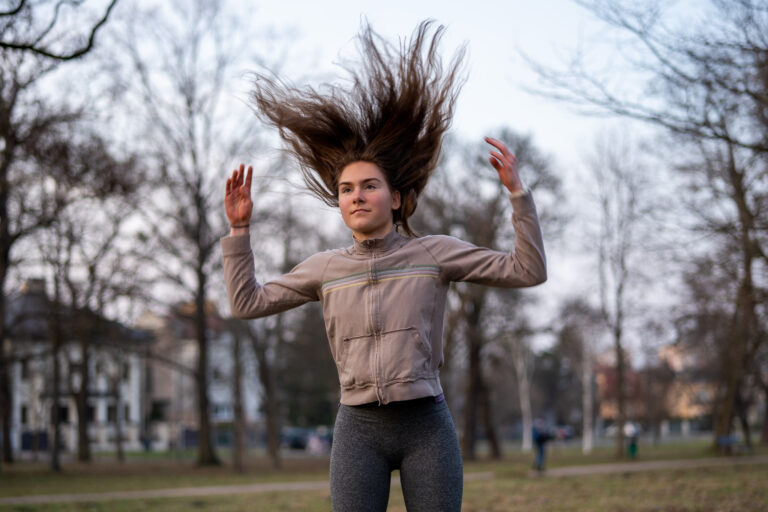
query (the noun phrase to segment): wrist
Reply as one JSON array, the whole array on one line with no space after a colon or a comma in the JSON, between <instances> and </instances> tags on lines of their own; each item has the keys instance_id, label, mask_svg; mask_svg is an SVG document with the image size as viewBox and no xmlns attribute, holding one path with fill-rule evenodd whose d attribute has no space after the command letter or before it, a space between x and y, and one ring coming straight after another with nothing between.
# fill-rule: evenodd
<instances>
[{"instance_id":1,"label":"wrist","mask_svg":"<svg viewBox=\"0 0 768 512\"><path fill-rule=\"evenodd\" d=\"M519 187L519 188L512 189L508 189L510 199L514 199L522 196L527 194L529 191L528 187L521 183Z\"/></svg>"},{"instance_id":2,"label":"wrist","mask_svg":"<svg viewBox=\"0 0 768 512\"><path fill-rule=\"evenodd\" d=\"M249 229L250 225L246 223L244 224L234 224L230 226L230 236L234 236L249 235Z\"/></svg>"}]
</instances>

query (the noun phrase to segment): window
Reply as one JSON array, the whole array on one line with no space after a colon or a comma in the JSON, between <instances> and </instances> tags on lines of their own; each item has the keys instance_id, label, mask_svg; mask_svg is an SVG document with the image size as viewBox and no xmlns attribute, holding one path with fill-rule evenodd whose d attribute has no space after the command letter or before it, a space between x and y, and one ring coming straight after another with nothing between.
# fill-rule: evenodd
<instances>
[{"instance_id":1,"label":"window","mask_svg":"<svg viewBox=\"0 0 768 512\"><path fill-rule=\"evenodd\" d=\"M29 360L25 359L20 362L21 368L21 380L25 381L29 379Z\"/></svg>"},{"instance_id":2,"label":"window","mask_svg":"<svg viewBox=\"0 0 768 512\"><path fill-rule=\"evenodd\" d=\"M20 410L21 420L21 424L25 426L28 422L28 411L27 406L21 406Z\"/></svg>"},{"instance_id":3,"label":"window","mask_svg":"<svg viewBox=\"0 0 768 512\"><path fill-rule=\"evenodd\" d=\"M124 405L123 420L125 422L129 422L130 420L130 405L128 404Z\"/></svg>"},{"instance_id":4,"label":"window","mask_svg":"<svg viewBox=\"0 0 768 512\"><path fill-rule=\"evenodd\" d=\"M116 423L117 417L117 413L116 415L117 410L115 405L109 405L107 408L107 421L110 423Z\"/></svg>"},{"instance_id":5,"label":"window","mask_svg":"<svg viewBox=\"0 0 768 512\"><path fill-rule=\"evenodd\" d=\"M91 405L88 405L86 411L86 418L87 422L94 422L96 418L95 419L96 414L96 410L95 406Z\"/></svg>"},{"instance_id":6,"label":"window","mask_svg":"<svg viewBox=\"0 0 768 512\"><path fill-rule=\"evenodd\" d=\"M69 407L66 405L59 405L58 407L54 405L51 410L51 418L54 418L58 410L58 417L60 423L65 424L69 422Z\"/></svg>"}]
</instances>

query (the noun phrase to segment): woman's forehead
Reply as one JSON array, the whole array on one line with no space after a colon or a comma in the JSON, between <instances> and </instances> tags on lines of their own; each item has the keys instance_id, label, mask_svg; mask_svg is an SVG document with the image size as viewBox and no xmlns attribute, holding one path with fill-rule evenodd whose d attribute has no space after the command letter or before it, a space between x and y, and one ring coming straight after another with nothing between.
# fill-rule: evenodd
<instances>
[{"instance_id":1,"label":"woman's forehead","mask_svg":"<svg viewBox=\"0 0 768 512\"><path fill-rule=\"evenodd\" d=\"M339 184L348 183L357 183L371 180L386 181L384 174L379 166L371 162L365 161L355 161L344 167L339 176L338 181Z\"/></svg>"}]
</instances>

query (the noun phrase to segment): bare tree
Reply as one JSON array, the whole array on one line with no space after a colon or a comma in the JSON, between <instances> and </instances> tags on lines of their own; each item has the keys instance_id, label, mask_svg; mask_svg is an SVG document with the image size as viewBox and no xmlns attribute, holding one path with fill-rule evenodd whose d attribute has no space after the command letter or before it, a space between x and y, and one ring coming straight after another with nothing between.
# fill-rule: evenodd
<instances>
[{"instance_id":1,"label":"bare tree","mask_svg":"<svg viewBox=\"0 0 768 512\"><path fill-rule=\"evenodd\" d=\"M490 173L485 159L486 147L465 145L450 141L446 145L447 158L441 169L463 168L455 174L462 177L456 182L437 178L429 186L417 226L428 231L452 234L478 245L506 250L513 245L513 235L510 221L511 209L506 192L493 181L494 175ZM492 446L492 455L500 458L501 452L492 411L489 385L484 370L484 349L492 339L499 338L498 325L509 313L509 301L519 304L523 303L520 292L515 290L502 292L508 307L495 309L503 316L493 316L488 306L492 292L486 287L461 283L452 288L452 302L460 308L447 313L449 324L446 334L453 338L461 331L467 363L463 407L462 449L464 458L474 459L478 427L481 421ZM559 182L549 169L547 158L537 149L529 137L521 136L507 129L500 129L500 137L516 156L522 178L531 189L543 191L540 198L546 205L548 195L557 195ZM554 227L556 216L551 211L540 215L542 223ZM447 350L454 350L452 341ZM523 309L513 308L517 313Z\"/></svg>"},{"instance_id":2,"label":"bare tree","mask_svg":"<svg viewBox=\"0 0 768 512\"><path fill-rule=\"evenodd\" d=\"M81 48L72 55L57 54L49 49L45 40L54 33L57 15L47 23L43 21L45 5L21 2L0 12L0 153L0 340L6 340L5 313L5 288L10 269L22 260L14 248L27 237L42 227L49 226L62 206L62 201L50 192L49 181L52 177L63 178L70 171L58 160L64 150L77 141L80 131L77 126L82 119L84 110L61 102L57 104L40 86L59 65L62 59L55 57L74 58L83 55L94 46L92 38L86 48ZM2 461L11 462L10 419L12 393L5 350L0 350L0 427L3 436ZM61 5L71 2L57 2Z\"/></svg>"},{"instance_id":3,"label":"bare tree","mask_svg":"<svg viewBox=\"0 0 768 512\"><path fill-rule=\"evenodd\" d=\"M243 403L243 395L242 391L243 381L242 343L240 330L233 320L228 323L231 325L230 331L233 335L232 354L233 369L232 378L233 399L234 405L233 409L234 415L233 441L232 450L233 450L232 461L235 472L242 473L245 471L244 462L244 458L246 447L246 420Z\"/></svg>"},{"instance_id":4,"label":"bare tree","mask_svg":"<svg viewBox=\"0 0 768 512\"><path fill-rule=\"evenodd\" d=\"M594 415L595 411L594 388L594 369L593 364L599 339L603 333L603 318L600 313L581 297L563 302L559 315L561 323L558 327L557 334L558 339L557 344L560 351L571 360L573 367L579 369L581 390L582 432L582 452L587 454L592 452L594 445Z\"/></svg>"},{"instance_id":5,"label":"bare tree","mask_svg":"<svg viewBox=\"0 0 768 512\"><path fill-rule=\"evenodd\" d=\"M64 0L33 2L18 0L17 4L0 11L0 25L3 35L0 39L0 49L6 51L27 52L42 57L59 61L73 60L83 56L94 48L97 33L106 23L118 0L111 0L103 12L101 18L93 22L86 41L82 42L82 37L72 37L68 34L65 42L61 43L62 35L72 30L72 27L60 18L62 10L81 8L82 0Z\"/></svg>"},{"instance_id":6,"label":"bare tree","mask_svg":"<svg viewBox=\"0 0 768 512\"><path fill-rule=\"evenodd\" d=\"M245 40L232 35L231 20L226 19L220 2L197 0L193 2L173 2L168 9L143 14L141 18L133 20L123 42L132 66L121 80L130 85L128 98L141 125L140 145L146 148L155 176L151 182L154 189L148 193L144 220L149 227L144 244L146 260L162 280L173 287L196 305L197 368L195 377L199 433L198 463L202 465L218 464L219 460L214 450L208 391L208 328L204 306L210 298L210 289L221 266L216 253L219 237L225 234L227 226L221 213L221 177L232 155L242 155L248 143L253 143L254 118L233 116L228 104L226 84L231 79L236 62L248 54Z\"/></svg>"},{"instance_id":7,"label":"bare tree","mask_svg":"<svg viewBox=\"0 0 768 512\"><path fill-rule=\"evenodd\" d=\"M633 286L638 284L640 258L643 253L642 240L644 235L642 223L649 218L651 211L648 195L651 189L648 177L649 171L637 156L639 152L632 147L632 142L617 136L598 139L590 167L593 178L599 215L599 231L597 241L597 267L599 280L600 308L605 323L611 334L616 362L617 430L617 457L624 457L624 426L626 419L626 360L627 348L625 344L628 317L631 313L628 303Z\"/></svg>"},{"instance_id":8,"label":"bare tree","mask_svg":"<svg viewBox=\"0 0 768 512\"><path fill-rule=\"evenodd\" d=\"M140 280L133 277L133 268L127 267L125 254L130 246L121 239L125 237L124 227L132 210L131 195L136 193L141 176L133 158L121 161L111 156L106 142L93 134L83 144L74 144L59 152L59 164L74 171L62 177L55 183L56 195L63 206L54 221L42 232L40 252L42 260L56 280L60 282L57 300L68 310L77 315L69 335L78 341L80 350L76 363L70 360L69 368L79 368L68 375L69 391L75 401L78 418L78 461L91 460L88 432L88 414L89 390L92 384L90 376L90 362L91 346L100 326L96 318L104 316L107 305L112 304L121 296L136 295Z\"/></svg>"},{"instance_id":9,"label":"bare tree","mask_svg":"<svg viewBox=\"0 0 768 512\"><path fill-rule=\"evenodd\" d=\"M761 275L768 264L765 171L768 154L768 58L768 20L763 2L755 0L713 0L698 5L698 10L686 12L683 20L668 17L663 2L656 1L640 4L622 1L588 0L579 2L609 26L636 43L626 61L633 73L615 74L616 65L604 70L578 54L565 70L533 65L549 87L538 88L541 93L580 105L594 112L608 112L645 121L664 129L674 136L676 160L691 186L686 192L693 213L700 218L696 228L733 244L740 249L738 292L732 297L729 327L720 340L725 356L721 362L715 440L730 434L739 391L753 359L765 342L765 333L761 331L757 311L767 285ZM638 93L637 84L644 88Z\"/></svg>"}]
</instances>

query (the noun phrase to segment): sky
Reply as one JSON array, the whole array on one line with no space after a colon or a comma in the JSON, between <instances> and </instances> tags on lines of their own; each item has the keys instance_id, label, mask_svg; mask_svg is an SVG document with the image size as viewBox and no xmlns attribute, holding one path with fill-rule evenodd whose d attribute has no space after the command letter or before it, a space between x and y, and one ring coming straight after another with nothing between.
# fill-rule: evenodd
<instances>
[{"instance_id":1,"label":"sky","mask_svg":"<svg viewBox=\"0 0 768 512\"><path fill-rule=\"evenodd\" d=\"M535 87L537 78L523 59L522 54L550 65L565 61L582 41L600 33L602 27L588 12L569 0L522 1L478 0L471 2L451 0L327 1L292 0L283 2L250 2L260 23L268 23L280 28L295 27L294 47L299 53L310 52L316 72L341 73L335 65L340 56L354 54L354 38L362 19L367 19L378 33L390 40L409 36L420 21L431 18L448 27L441 47L445 59L464 43L468 45L468 78L457 103L452 131L466 138L480 140L502 124L519 132L532 134L539 145L564 163L580 157L582 147L590 141L590 135L599 124L597 120L578 115L567 105L530 94L523 87ZM284 72L295 79L306 70L292 70L289 65Z\"/></svg>"}]
</instances>

